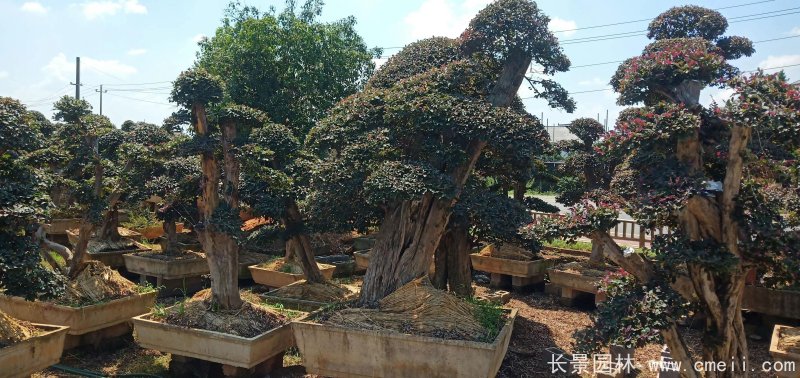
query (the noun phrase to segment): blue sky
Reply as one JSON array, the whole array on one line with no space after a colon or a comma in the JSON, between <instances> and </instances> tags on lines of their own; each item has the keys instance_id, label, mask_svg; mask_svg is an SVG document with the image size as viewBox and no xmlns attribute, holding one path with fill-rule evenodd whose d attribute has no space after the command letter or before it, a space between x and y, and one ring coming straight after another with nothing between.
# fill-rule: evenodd
<instances>
[{"instance_id":1,"label":"blue sky","mask_svg":"<svg viewBox=\"0 0 800 378\"><path fill-rule=\"evenodd\" d=\"M82 56L82 97L90 101L97 111L99 106L98 85L104 84L103 112L117 125L128 119L159 123L175 109L167 100L171 80L194 62L197 38L213 34L220 21L227 1L149 0L23 1L0 0L0 96L11 96L50 116L53 100L64 94L74 95L74 61L76 56ZM612 125L619 110L613 91L603 91L618 64L593 64L621 60L639 54L648 41L641 33L622 38L614 34L643 31L648 21L627 22L651 18L672 6L688 4L676 1L592 0L548 0L537 3L552 20L551 26L562 43L575 68L553 77L574 94L579 108L572 114L550 109L540 100L525 100L528 110L552 125L584 116L604 118L608 109ZM357 29L369 46L396 47L433 35L456 36L465 28L472 16L491 0L327 0L322 19L332 21L352 14L358 20ZM733 62L743 70L795 65L784 69L792 81L800 79L800 38L786 38L800 35L800 3L796 0L712 0L691 3L720 10L730 20L729 35L743 35L754 41L783 38L775 41L757 43L754 56ZM283 0L248 0L249 4L265 9L270 6L283 7ZM712 89L704 91L703 100L707 103L713 98L724 101L727 92ZM612 35L600 41L585 38ZM523 98L530 93L524 86L520 91ZM605 28L594 26L626 22ZM385 49L385 55L390 55L398 49Z\"/></svg>"}]
</instances>

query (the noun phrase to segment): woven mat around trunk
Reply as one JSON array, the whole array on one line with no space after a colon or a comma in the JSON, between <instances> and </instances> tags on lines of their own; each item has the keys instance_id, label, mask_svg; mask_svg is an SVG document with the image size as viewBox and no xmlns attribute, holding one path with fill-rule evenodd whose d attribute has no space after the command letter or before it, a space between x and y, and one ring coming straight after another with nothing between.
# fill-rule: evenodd
<instances>
[{"instance_id":1,"label":"woven mat around trunk","mask_svg":"<svg viewBox=\"0 0 800 378\"><path fill-rule=\"evenodd\" d=\"M374 330L389 330L404 333L450 339L471 340L479 340L488 332L476 319L473 305L449 293L434 288L425 276L406 284L380 301L378 309L348 308L333 312L324 323L351 328Z\"/></svg>"}]
</instances>

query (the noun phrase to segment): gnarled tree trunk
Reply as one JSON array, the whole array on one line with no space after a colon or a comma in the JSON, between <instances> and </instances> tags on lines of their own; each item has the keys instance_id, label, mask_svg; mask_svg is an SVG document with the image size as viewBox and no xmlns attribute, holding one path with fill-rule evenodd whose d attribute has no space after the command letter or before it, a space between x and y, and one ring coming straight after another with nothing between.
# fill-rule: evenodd
<instances>
[{"instance_id":1,"label":"gnarled tree trunk","mask_svg":"<svg viewBox=\"0 0 800 378\"><path fill-rule=\"evenodd\" d=\"M434 258L435 269L432 281L435 287L444 290L449 290L460 296L468 297L472 295L471 263L469 257L471 244L467 221L461 217L451 217L447 229L441 239Z\"/></svg>"},{"instance_id":2,"label":"gnarled tree trunk","mask_svg":"<svg viewBox=\"0 0 800 378\"><path fill-rule=\"evenodd\" d=\"M298 263L301 267L308 282L321 283L326 281L320 270L316 262L310 238L304 230L299 232L292 234L286 243L286 261ZM301 228L303 220L298 207L295 201L291 200L287 205L286 217L284 223L289 230Z\"/></svg>"},{"instance_id":3,"label":"gnarled tree trunk","mask_svg":"<svg viewBox=\"0 0 800 378\"><path fill-rule=\"evenodd\" d=\"M441 237L449 220L451 210L455 200L441 201L427 194L418 199L405 201L389 208L386 212L372 252L370 267L367 271L361 293L360 302L363 306L373 304L398 288L416 278L426 275ZM488 102L497 107L509 107L520 86L531 61L531 57L521 50L513 50L504 63L503 68L488 97ZM466 153L467 159L449 173L457 189L456 199L471 173L486 144L484 140L474 140L467 146Z\"/></svg>"},{"instance_id":4,"label":"gnarled tree trunk","mask_svg":"<svg viewBox=\"0 0 800 378\"><path fill-rule=\"evenodd\" d=\"M222 309L229 310L241 307L242 302L238 289L238 246L236 242L231 236L219 231L210 221L220 202L218 191L220 176L219 167L212 151L204 151L201 156L201 167L203 174L201 179L202 197L198 199L198 208L204 223L202 227L196 227L199 240L208 258L211 278L212 301ZM192 109L197 135L207 135L208 129L205 107L200 104L194 104ZM238 175L232 178L229 173L226 177L226 202L236 197ZM226 155L225 162L229 164L230 144L224 142L232 140L236 135L231 136L229 127L223 127L223 154ZM238 208L238 202L227 202L233 209Z\"/></svg>"},{"instance_id":5,"label":"gnarled tree trunk","mask_svg":"<svg viewBox=\"0 0 800 378\"><path fill-rule=\"evenodd\" d=\"M182 252L178 246L177 233L177 228L175 220L169 219L171 220L164 221L162 227L164 231L164 236L160 243L163 253L170 256L177 256Z\"/></svg>"}]
</instances>

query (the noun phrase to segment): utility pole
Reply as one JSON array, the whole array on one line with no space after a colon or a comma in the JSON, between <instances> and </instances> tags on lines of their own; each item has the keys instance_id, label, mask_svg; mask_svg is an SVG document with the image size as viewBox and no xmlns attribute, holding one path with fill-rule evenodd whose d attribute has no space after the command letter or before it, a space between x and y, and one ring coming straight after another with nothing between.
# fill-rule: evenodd
<instances>
[{"instance_id":1,"label":"utility pole","mask_svg":"<svg viewBox=\"0 0 800 378\"><path fill-rule=\"evenodd\" d=\"M103 93L107 93L109 91L105 90L104 92L103 87L103 86L101 83L99 91L98 89L95 89L95 91L99 93L100 98L99 101L99 115L103 115Z\"/></svg>"},{"instance_id":2,"label":"utility pole","mask_svg":"<svg viewBox=\"0 0 800 378\"><path fill-rule=\"evenodd\" d=\"M71 82L70 85L75 85L76 89L75 96L76 99L80 99L80 86L82 85L80 82L80 57L76 57L76 82L74 83Z\"/></svg>"}]
</instances>

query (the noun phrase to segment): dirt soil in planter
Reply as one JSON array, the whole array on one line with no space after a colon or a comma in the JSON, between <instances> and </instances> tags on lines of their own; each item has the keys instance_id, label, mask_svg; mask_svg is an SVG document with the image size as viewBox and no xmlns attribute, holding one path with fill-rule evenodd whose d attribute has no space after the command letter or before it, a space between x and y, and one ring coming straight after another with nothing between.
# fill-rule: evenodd
<instances>
[{"instance_id":1,"label":"dirt soil in planter","mask_svg":"<svg viewBox=\"0 0 800 378\"><path fill-rule=\"evenodd\" d=\"M796 328L786 328L781 331L780 338L778 343L778 347L782 350L787 351L793 353L800 353L800 329Z\"/></svg>"},{"instance_id":2,"label":"dirt soil in planter","mask_svg":"<svg viewBox=\"0 0 800 378\"><path fill-rule=\"evenodd\" d=\"M485 341L491 331L477 319L477 306L433 287L428 279L424 277L406 284L380 301L378 308L346 308L323 313L317 320L327 324L357 329L376 330L388 330L408 334L458 340ZM498 319L501 323L506 320L502 316Z\"/></svg>"},{"instance_id":3,"label":"dirt soil in planter","mask_svg":"<svg viewBox=\"0 0 800 378\"><path fill-rule=\"evenodd\" d=\"M246 292L242 292L243 305L240 309L229 311L220 310L212 311L210 288L197 293L192 297L169 308L163 317L155 316L153 317L168 324L191 328L201 329L249 338L259 335L276 328L289 322L289 319L282 315L278 314L259 304L261 300L256 295Z\"/></svg>"},{"instance_id":4,"label":"dirt soil in planter","mask_svg":"<svg viewBox=\"0 0 800 378\"><path fill-rule=\"evenodd\" d=\"M138 293L138 285L120 275L117 271L108 267L97 261L89 261L75 279L66 284L65 294L53 301L54 303L68 306L77 307L94 304L130 296Z\"/></svg>"},{"instance_id":5,"label":"dirt soil in planter","mask_svg":"<svg viewBox=\"0 0 800 378\"><path fill-rule=\"evenodd\" d=\"M506 243L502 244L490 244L483 248L479 253L480 255L519 261L530 261L536 259L537 255L536 254L521 247L511 244Z\"/></svg>"},{"instance_id":6,"label":"dirt soil in planter","mask_svg":"<svg viewBox=\"0 0 800 378\"><path fill-rule=\"evenodd\" d=\"M118 241L104 241L95 239L91 239L88 244L87 251L93 254L98 254L114 252L118 251L131 250L139 249L140 248L133 240L124 238Z\"/></svg>"},{"instance_id":7,"label":"dirt soil in planter","mask_svg":"<svg viewBox=\"0 0 800 378\"><path fill-rule=\"evenodd\" d=\"M271 296L284 298L299 299L320 302L339 302L351 299L356 293L347 287L332 282L314 283L304 281L300 283L286 286L274 290L267 293Z\"/></svg>"},{"instance_id":8,"label":"dirt soil in planter","mask_svg":"<svg viewBox=\"0 0 800 378\"><path fill-rule=\"evenodd\" d=\"M198 259L204 259L206 258L205 254L198 252L190 251L186 251L180 254L176 255L169 255L162 253L158 251L148 251L144 252L133 253L134 255L153 259L169 261L191 260Z\"/></svg>"},{"instance_id":9,"label":"dirt soil in planter","mask_svg":"<svg viewBox=\"0 0 800 378\"><path fill-rule=\"evenodd\" d=\"M602 278L608 273L617 270L618 268L608 265L600 266L590 265L587 259L584 261L578 261L561 264L554 267L555 271L556 270L572 273L580 274L584 276Z\"/></svg>"},{"instance_id":10,"label":"dirt soil in planter","mask_svg":"<svg viewBox=\"0 0 800 378\"><path fill-rule=\"evenodd\" d=\"M300 265L293 262L286 262L282 257L278 257L271 260L256 265L257 267L265 269L272 271L276 271L284 273L297 274L303 274L302 268ZM318 262L318 266L321 270L323 267Z\"/></svg>"},{"instance_id":11,"label":"dirt soil in planter","mask_svg":"<svg viewBox=\"0 0 800 378\"><path fill-rule=\"evenodd\" d=\"M28 322L18 320L9 316L0 310L0 348L3 348L35 336L39 332L33 325Z\"/></svg>"}]
</instances>

